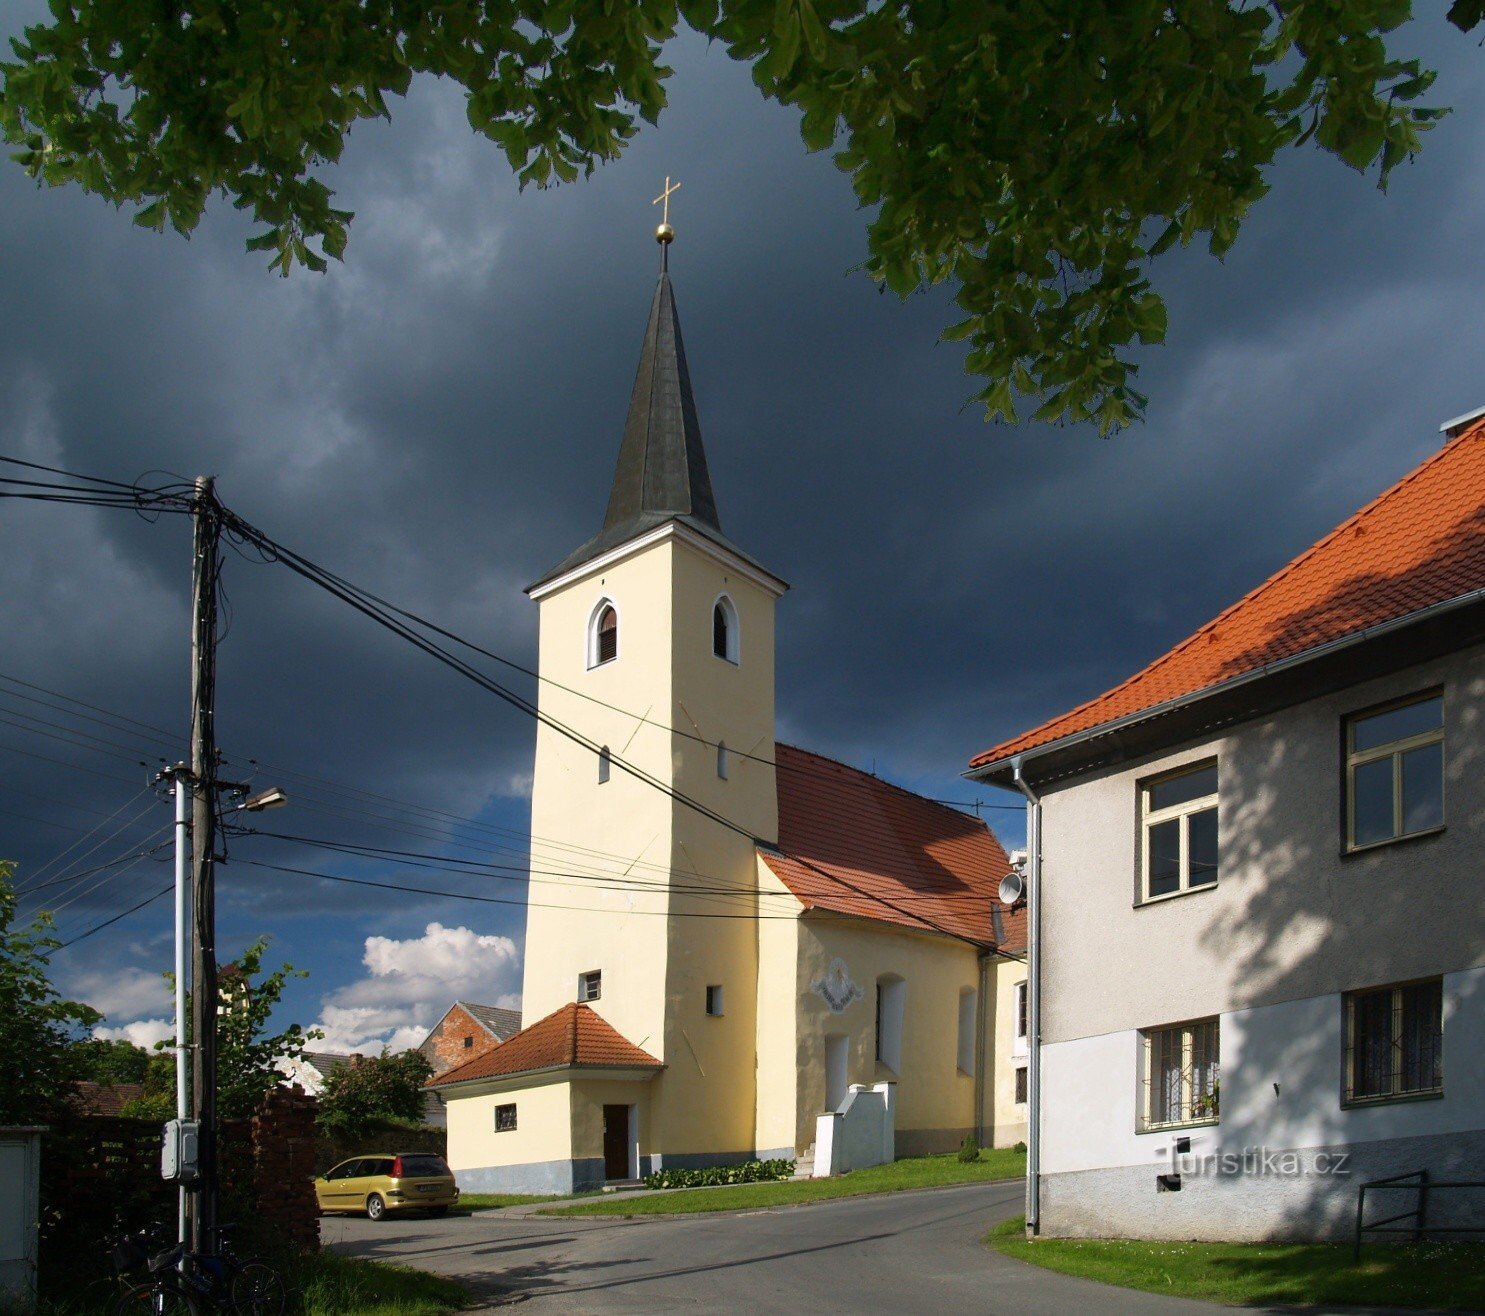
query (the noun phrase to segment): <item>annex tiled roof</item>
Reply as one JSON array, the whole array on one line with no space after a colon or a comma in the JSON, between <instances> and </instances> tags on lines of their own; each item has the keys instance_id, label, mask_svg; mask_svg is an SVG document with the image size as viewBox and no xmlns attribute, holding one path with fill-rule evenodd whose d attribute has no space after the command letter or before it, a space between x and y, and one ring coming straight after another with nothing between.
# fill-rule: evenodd
<instances>
[{"instance_id":1,"label":"annex tiled roof","mask_svg":"<svg viewBox=\"0 0 1485 1316\"><path fill-rule=\"evenodd\" d=\"M430 1081L426 1086L437 1087L477 1079L489 1079L554 1068L664 1068L661 1062L626 1039L587 1004L569 1003L488 1051Z\"/></svg>"},{"instance_id":2,"label":"annex tiled roof","mask_svg":"<svg viewBox=\"0 0 1485 1316\"><path fill-rule=\"evenodd\" d=\"M456 1002L500 1041L504 1042L521 1030L521 1011L472 1003L465 1001Z\"/></svg>"},{"instance_id":3,"label":"annex tiled roof","mask_svg":"<svg viewBox=\"0 0 1485 1316\"><path fill-rule=\"evenodd\" d=\"M970 767L981 767L1256 672L1267 666L1485 588L1485 421L1471 427L1317 543L1186 640L1107 693L974 757Z\"/></svg>"},{"instance_id":4,"label":"annex tiled roof","mask_svg":"<svg viewBox=\"0 0 1485 1316\"><path fill-rule=\"evenodd\" d=\"M762 859L805 907L949 935L1015 952L1025 948L1024 914L1001 905L995 890L1012 865L984 822L831 759L783 744L776 745L779 849L759 848ZM997 939L991 905L999 907L1002 938Z\"/></svg>"}]
</instances>

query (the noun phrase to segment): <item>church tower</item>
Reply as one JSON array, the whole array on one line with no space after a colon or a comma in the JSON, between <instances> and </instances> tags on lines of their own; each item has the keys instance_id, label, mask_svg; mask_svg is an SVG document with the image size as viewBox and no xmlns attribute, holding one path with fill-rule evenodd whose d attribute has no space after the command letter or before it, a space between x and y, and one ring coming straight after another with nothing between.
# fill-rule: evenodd
<instances>
[{"instance_id":1,"label":"church tower","mask_svg":"<svg viewBox=\"0 0 1485 1316\"><path fill-rule=\"evenodd\" d=\"M778 835L774 734L774 603L788 586L724 536L708 469L670 278L663 264L647 324L604 521L599 533L527 590L539 607L540 713L532 794L531 886L525 953L523 1017L538 1020L574 1002L585 1003L625 1039L665 1065L631 1109L634 1170L742 1158L755 1150L758 881L755 841L774 842ZM659 230L664 253L671 236L668 223Z\"/></svg>"}]
</instances>

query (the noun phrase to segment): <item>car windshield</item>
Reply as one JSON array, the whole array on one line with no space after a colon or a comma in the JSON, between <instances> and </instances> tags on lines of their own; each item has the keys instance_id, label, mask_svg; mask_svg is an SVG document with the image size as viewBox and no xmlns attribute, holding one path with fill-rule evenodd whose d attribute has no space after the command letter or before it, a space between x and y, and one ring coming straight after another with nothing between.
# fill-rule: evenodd
<instances>
[{"instance_id":1,"label":"car windshield","mask_svg":"<svg viewBox=\"0 0 1485 1316\"><path fill-rule=\"evenodd\" d=\"M403 1177L438 1176L448 1176L451 1172L443 1160L435 1155L404 1155L400 1157Z\"/></svg>"}]
</instances>

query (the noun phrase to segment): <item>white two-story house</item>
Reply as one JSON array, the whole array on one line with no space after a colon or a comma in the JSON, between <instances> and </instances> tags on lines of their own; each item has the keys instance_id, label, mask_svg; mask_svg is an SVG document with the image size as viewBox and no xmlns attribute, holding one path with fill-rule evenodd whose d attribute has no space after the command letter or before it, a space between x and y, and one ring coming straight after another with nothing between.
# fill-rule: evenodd
<instances>
[{"instance_id":1,"label":"white two-story house","mask_svg":"<svg viewBox=\"0 0 1485 1316\"><path fill-rule=\"evenodd\" d=\"M1354 1224L1359 1183L1426 1169L1433 1181L1485 1179L1485 427L1485 409L1446 426L1444 446L1405 478L1200 630L1114 689L976 757L968 775L1023 793L1028 800L1034 953L1031 980L1032 1181L1028 1186L1029 1226L1047 1235L1241 1239L1343 1236ZM1428 1222L1485 1225L1485 1191L1431 1191ZM1375 1199L1369 1217L1413 1209L1417 1191L1394 1187Z\"/></svg>"}]
</instances>

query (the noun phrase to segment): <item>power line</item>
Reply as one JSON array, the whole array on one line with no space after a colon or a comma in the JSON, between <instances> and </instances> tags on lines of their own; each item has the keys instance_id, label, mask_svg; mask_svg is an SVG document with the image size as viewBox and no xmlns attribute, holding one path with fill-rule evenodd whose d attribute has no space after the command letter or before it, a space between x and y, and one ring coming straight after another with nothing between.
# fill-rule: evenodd
<instances>
[{"instance_id":1,"label":"power line","mask_svg":"<svg viewBox=\"0 0 1485 1316\"><path fill-rule=\"evenodd\" d=\"M110 815L87 832L80 840L65 848L58 854L28 875L28 886L17 893L24 895L37 888L35 884L52 868L63 860L82 844L95 835L148 792L148 786L123 803ZM79 856L73 862L84 859L120 836L139 821L154 806L152 801L146 807L123 824L115 831Z\"/></svg>"},{"instance_id":2,"label":"power line","mask_svg":"<svg viewBox=\"0 0 1485 1316\"><path fill-rule=\"evenodd\" d=\"M603 747L461 659L388 612L382 601L276 542L228 509L220 508L224 527L269 559L281 563L465 677L557 733L597 755ZM751 831L621 757L610 753L609 763L655 789L667 797L756 845L757 839ZM900 908L894 901L865 892L859 886L801 856L789 854L790 858L839 886L952 938L978 944L974 939L952 931L927 916ZM425 622L436 632L447 634Z\"/></svg>"},{"instance_id":3,"label":"power line","mask_svg":"<svg viewBox=\"0 0 1485 1316\"><path fill-rule=\"evenodd\" d=\"M173 882L133 906L90 928L67 941L60 943L55 950L59 951L64 950L88 938L147 906L170 892L173 888Z\"/></svg>"}]
</instances>

